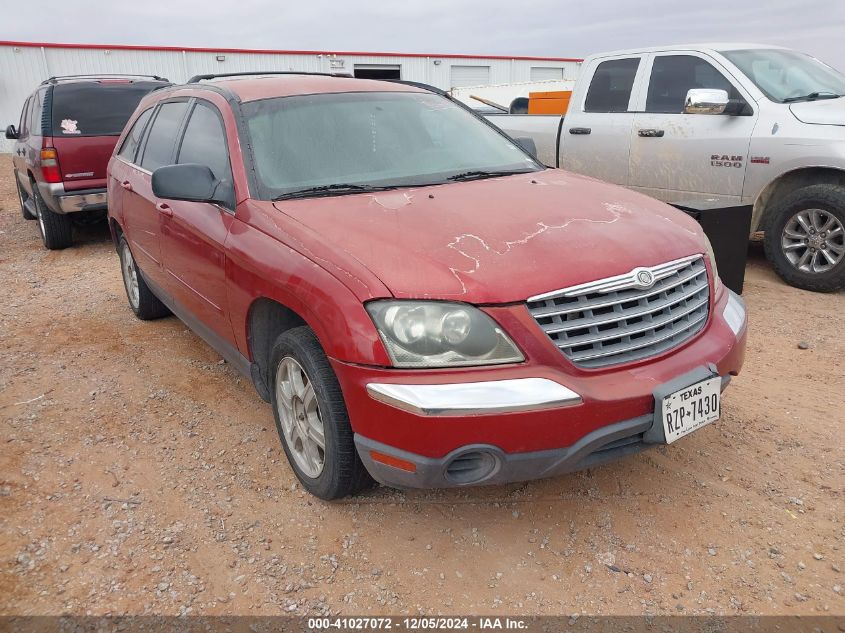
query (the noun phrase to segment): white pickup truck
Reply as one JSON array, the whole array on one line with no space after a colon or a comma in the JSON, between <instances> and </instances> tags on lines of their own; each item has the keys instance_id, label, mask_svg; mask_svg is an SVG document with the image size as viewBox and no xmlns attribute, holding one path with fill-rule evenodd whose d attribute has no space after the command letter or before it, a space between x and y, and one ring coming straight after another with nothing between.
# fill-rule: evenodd
<instances>
[{"instance_id":1,"label":"white pickup truck","mask_svg":"<svg viewBox=\"0 0 845 633\"><path fill-rule=\"evenodd\" d=\"M845 287L845 97L845 76L817 59L791 50L767 46L730 44L641 49L593 55L584 62L566 116L492 114L487 118L514 138L531 138L543 163L623 185L670 203L687 204L718 199L726 205L753 205L751 231L765 231L765 251L776 272L791 285L814 291L832 291Z\"/></svg>"}]
</instances>

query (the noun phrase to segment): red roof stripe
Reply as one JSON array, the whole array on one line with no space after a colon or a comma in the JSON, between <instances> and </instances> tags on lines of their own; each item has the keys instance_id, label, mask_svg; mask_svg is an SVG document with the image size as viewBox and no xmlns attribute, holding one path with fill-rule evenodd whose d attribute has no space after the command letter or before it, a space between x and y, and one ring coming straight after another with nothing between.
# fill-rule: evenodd
<instances>
[{"instance_id":1,"label":"red roof stripe","mask_svg":"<svg viewBox=\"0 0 845 633\"><path fill-rule=\"evenodd\" d=\"M361 56L396 57L467 59L485 59L531 61L564 62L583 62L581 58L487 55L409 53L387 52L291 50L191 47L163 46L125 45L90 44L39 42L0 41L0 46L50 48L113 50L138 50L180 52L233 53L310 55Z\"/></svg>"}]
</instances>

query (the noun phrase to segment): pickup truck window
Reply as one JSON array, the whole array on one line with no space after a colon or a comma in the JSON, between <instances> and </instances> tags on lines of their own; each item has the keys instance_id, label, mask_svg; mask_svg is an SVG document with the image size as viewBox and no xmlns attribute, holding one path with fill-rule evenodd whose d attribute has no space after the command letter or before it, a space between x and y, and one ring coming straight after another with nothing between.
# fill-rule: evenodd
<instances>
[{"instance_id":1,"label":"pickup truck window","mask_svg":"<svg viewBox=\"0 0 845 633\"><path fill-rule=\"evenodd\" d=\"M596 69L587 93L584 108L585 112L599 112L606 113L627 111L635 78L640 61L639 57L602 61Z\"/></svg>"},{"instance_id":2,"label":"pickup truck window","mask_svg":"<svg viewBox=\"0 0 845 633\"><path fill-rule=\"evenodd\" d=\"M772 101L781 103L795 101L834 98L845 95L845 75L814 58L797 52L784 50L752 49L746 50L721 51L721 53L755 84Z\"/></svg>"},{"instance_id":3,"label":"pickup truck window","mask_svg":"<svg viewBox=\"0 0 845 633\"><path fill-rule=\"evenodd\" d=\"M536 171L543 168L535 160L501 134L458 105L439 95L426 92L356 92L280 97L245 103L242 107L247 122L262 198L267 199L306 188L341 184L385 187L436 184L465 172Z\"/></svg>"},{"instance_id":4,"label":"pickup truck window","mask_svg":"<svg viewBox=\"0 0 845 633\"><path fill-rule=\"evenodd\" d=\"M682 113L687 93L691 89L720 89L728 92L729 99L741 99L740 94L730 81L707 61L699 57L687 55L669 55L654 57L647 96L646 111L652 113Z\"/></svg>"}]
</instances>

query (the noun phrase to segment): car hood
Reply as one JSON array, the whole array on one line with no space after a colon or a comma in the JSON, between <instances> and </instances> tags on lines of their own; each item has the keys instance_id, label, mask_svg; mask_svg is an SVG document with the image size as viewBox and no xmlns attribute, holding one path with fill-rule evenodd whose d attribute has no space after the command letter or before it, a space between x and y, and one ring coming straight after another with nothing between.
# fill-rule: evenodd
<instances>
[{"instance_id":1,"label":"car hood","mask_svg":"<svg viewBox=\"0 0 845 633\"><path fill-rule=\"evenodd\" d=\"M845 126L845 98L840 97L836 99L826 99L815 101L811 101L794 103L789 106L792 113L800 122L811 124L836 125Z\"/></svg>"},{"instance_id":2,"label":"car hood","mask_svg":"<svg viewBox=\"0 0 845 633\"><path fill-rule=\"evenodd\" d=\"M703 252L703 234L695 221L674 208L635 192L558 169L531 174L378 193L275 202L275 208L308 228L309 239L319 241L322 247L344 252L344 261L357 261L380 279L395 297L453 299L482 304L516 302L538 294Z\"/></svg>"}]
</instances>

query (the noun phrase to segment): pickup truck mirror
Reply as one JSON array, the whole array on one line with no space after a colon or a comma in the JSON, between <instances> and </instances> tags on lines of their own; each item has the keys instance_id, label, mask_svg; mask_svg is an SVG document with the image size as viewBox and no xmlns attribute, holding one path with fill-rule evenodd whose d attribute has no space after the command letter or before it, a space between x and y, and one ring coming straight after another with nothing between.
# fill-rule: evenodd
<instances>
[{"instance_id":1,"label":"pickup truck mirror","mask_svg":"<svg viewBox=\"0 0 845 633\"><path fill-rule=\"evenodd\" d=\"M720 114L724 113L729 101L727 91L719 89L692 89L688 91L685 101L684 113L689 114Z\"/></svg>"},{"instance_id":2,"label":"pickup truck mirror","mask_svg":"<svg viewBox=\"0 0 845 633\"><path fill-rule=\"evenodd\" d=\"M14 140L19 138L19 134L14 125L9 125L5 131L5 138L9 140Z\"/></svg>"},{"instance_id":3,"label":"pickup truck mirror","mask_svg":"<svg viewBox=\"0 0 845 633\"><path fill-rule=\"evenodd\" d=\"M197 164L186 163L160 167L153 172L151 180L153 194L158 198L220 204L228 207L232 206L233 191L232 184L216 179L209 166Z\"/></svg>"},{"instance_id":4,"label":"pickup truck mirror","mask_svg":"<svg viewBox=\"0 0 845 633\"><path fill-rule=\"evenodd\" d=\"M536 143L532 138L528 137L519 137L514 139L517 144L524 150L530 154L533 158L537 159L537 154Z\"/></svg>"}]
</instances>

